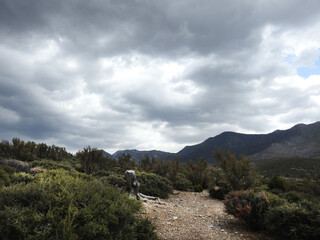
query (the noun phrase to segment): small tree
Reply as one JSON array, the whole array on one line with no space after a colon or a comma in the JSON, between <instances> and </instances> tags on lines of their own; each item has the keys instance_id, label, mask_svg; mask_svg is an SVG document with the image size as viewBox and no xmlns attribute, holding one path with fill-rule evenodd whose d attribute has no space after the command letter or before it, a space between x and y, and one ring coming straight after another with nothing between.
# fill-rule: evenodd
<instances>
[{"instance_id":1,"label":"small tree","mask_svg":"<svg viewBox=\"0 0 320 240\"><path fill-rule=\"evenodd\" d=\"M274 174L270 180L269 179L268 186L270 190L271 190L275 189L280 190L284 192L286 189L286 185L287 185L286 181L282 177L275 175Z\"/></svg>"},{"instance_id":2,"label":"small tree","mask_svg":"<svg viewBox=\"0 0 320 240\"><path fill-rule=\"evenodd\" d=\"M235 191L236 190L242 190L250 188L255 182L257 175L255 170L251 167L250 162L251 162L250 158L242 155L240 155L238 159L235 155L228 151L224 154L220 148L214 153L214 157L219 161L220 166L223 171L223 176L225 180L228 184L231 190Z\"/></svg>"},{"instance_id":3,"label":"small tree","mask_svg":"<svg viewBox=\"0 0 320 240\"><path fill-rule=\"evenodd\" d=\"M139 168L141 171L150 172L152 169L152 160L154 159L150 160L150 157L146 154L139 162Z\"/></svg>"},{"instance_id":4,"label":"small tree","mask_svg":"<svg viewBox=\"0 0 320 240\"><path fill-rule=\"evenodd\" d=\"M86 149L85 147L82 151L77 152L76 156L80 159L83 170L88 174L89 174L100 168L103 163L101 163L105 160L103 156L102 150L99 150L95 148L91 148L89 145Z\"/></svg>"},{"instance_id":5,"label":"small tree","mask_svg":"<svg viewBox=\"0 0 320 240\"><path fill-rule=\"evenodd\" d=\"M132 156L131 154L127 154L126 153L122 154L118 159L118 162L121 174L122 173L123 173L127 170L131 169L135 169L136 163L134 160L131 160Z\"/></svg>"},{"instance_id":6,"label":"small tree","mask_svg":"<svg viewBox=\"0 0 320 240\"><path fill-rule=\"evenodd\" d=\"M191 162L193 161L188 161L186 166L184 170L185 172L185 174L192 183L194 185L200 185L205 188L208 186L206 186L208 163L203 158L199 158L196 163Z\"/></svg>"}]
</instances>

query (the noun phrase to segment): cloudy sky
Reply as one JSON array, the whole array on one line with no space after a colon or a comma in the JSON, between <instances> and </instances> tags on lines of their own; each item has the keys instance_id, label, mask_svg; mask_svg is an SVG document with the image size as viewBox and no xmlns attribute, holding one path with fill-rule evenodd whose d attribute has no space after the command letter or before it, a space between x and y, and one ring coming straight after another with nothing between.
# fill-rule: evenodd
<instances>
[{"instance_id":1,"label":"cloudy sky","mask_svg":"<svg viewBox=\"0 0 320 240\"><path fill-rule=\"evenodd\" d=\"M161 0L0 0L0 140L10 140L14 137L66 147L69 151L74 152L88 145L104 149L111 153L119 149L159 150L176 152L185 146L201 142L224 131L234 131L246 133L266 133L279 129L289 128L298 123L311 123L320 120L320 0Z\"/></svg>"}]
</instances>

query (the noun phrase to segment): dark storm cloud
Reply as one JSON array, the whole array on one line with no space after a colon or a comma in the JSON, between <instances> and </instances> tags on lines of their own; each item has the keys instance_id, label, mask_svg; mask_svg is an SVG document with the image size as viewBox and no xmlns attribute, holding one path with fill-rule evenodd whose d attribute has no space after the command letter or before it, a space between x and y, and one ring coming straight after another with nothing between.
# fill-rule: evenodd
<instances>
[{"instance_id":1,"label":"dark storm cloud","mask_svg":"<svg viewBox=\"0 0 320 240\"><path fill-rule=\"evenodd\" d=\"M206 54L214 51L219 52L229 52L249 47L254 47L259 40L259 32L266 22L297 25L313 19L319 8L317 1L288 1L275 4L272 0L267 2L259 1L255 2L249 1L226 1L222 2L212 1L118 1L12 1L2 1L1 8L1 21L5 29L5 33L14 36L32 38L38 35L54 38L65 37L64 48L75 54L101 55L116 54L129 51L137 51L149 54L158 54L172 57L177 54L187 54L191 52ZM294 17L298 9L302 17Z\"/></svg>"},{"instance_id":2,"label":"dark storm cloud","mask_svg":"<svg viewBox=\"0 0 320 240\"><path fill-rule=\"evenodd\" d=\"M61 125L59 123L61 120L65 123L65 119L60 115L56 112L50 110L48 104L42 101L45 99L40 99L36 96L34 94L32 89L14 84L0 82L1 93L0 102L2 106L6 106L4 107L17 115L16 124L11 123L1 124L2 133L5 133L8 129L12 128L18 133L24 136L28 136L40 139L53 134L57 129L61 129Z\"/></svg>"},{"instance_id":3,"label":"dark storm cloud","mask_svg":"<svg viewBox=\"0 0 320 240\"><path fill-rule=\"evenodd\" d=\"M68 146L74 150L89 144L112 149L143 145L143 136L150 135L150 145L157 149L156 143L169 141L172 145L196 142L225 130L270 131L279 123L290 123L302 121L312 121L320 117L313 109L317 107L313 97L319 96L319 92L311 92L311 87L303 89L299 86L287 87L278 83L275 79L295 75L296 67L284 60L295 45L286 46L293 35L298 43L308 39L305 49L308 53L306 59L302 61L302 54L292 61L296 65L314 61L318 54L313 50L319 47L319 40L314 33L311 43L307 35L300 42L296 35L304 33L304 29L312 29L319 20L320 5L317 0L251 1L217 1L195 0L173 1L137 0L133 1L99 0L58 0L54 1L36 0L17 1L13 0L1 0L0 5L0 83L1 137L8 139L18 136L55 142ZM184 69L175 75L176 68L166 70L167 62L176 62ZM157 133L162 136L152 142ZM103 67L104 59L108 64ZM127 70L125 76L120 75ZM275 121L274 116L280 116Z\"/></svg>"}]
</instances>

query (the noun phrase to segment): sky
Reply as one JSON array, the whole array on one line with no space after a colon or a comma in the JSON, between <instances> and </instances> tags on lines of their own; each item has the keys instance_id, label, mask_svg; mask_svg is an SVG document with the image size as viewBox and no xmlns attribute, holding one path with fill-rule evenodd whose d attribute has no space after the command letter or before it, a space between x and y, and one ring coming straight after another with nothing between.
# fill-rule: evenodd
<instances>
[{"instance_id":1,"label":"sky","mask_svg":"<svg viewBox=\"0 0 320 240\"><path fill-rule=\"evenodd\" d=\"M0 0L0 140L10 140L15 137L28 141L43 142L64 147L71 152L75 152L89 145L112 153L120 149L159 150L171 152L177 152L187 145L193 145L226 131L246 133L268 133L278 129L287 129L298 123L312 123L320 120L320 4L318 0L174 0L53 0Z\"/></svg>"}]
</instances>

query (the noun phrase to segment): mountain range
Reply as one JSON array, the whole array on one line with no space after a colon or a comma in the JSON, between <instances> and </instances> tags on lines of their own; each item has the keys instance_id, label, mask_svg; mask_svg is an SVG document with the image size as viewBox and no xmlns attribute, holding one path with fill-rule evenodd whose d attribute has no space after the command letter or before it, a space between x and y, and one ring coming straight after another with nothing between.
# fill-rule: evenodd
<instances>
[{"instance_id":1,"label":"mountain range","mask_svg":"<svg viewBox=\"0 0 320 240\"><path fill-rule=\"evenodd\" d=\"M111 155L105 152L105 154L117 158L125 153L131 154L133 159L138 161L147 155L151 158L153 157L165 160L171 160L178 158L182 161L186 161L190 160L195 161L201 157L210 162L214 162L213 152L218 148L224 150L228 150L235 154L242 154L251 157L252 160L257 160L290 157L315 158L320 158L320 122L316 122L311 124L298 124L291 128L286 130L279 130L266 134L245 134L233 132L224 132L214 137L210 137L203 142L195 145L185 147L177 153L172 153L153 150L149 151L129 150L120 150Z\"/></svg>"}]
</instances>

